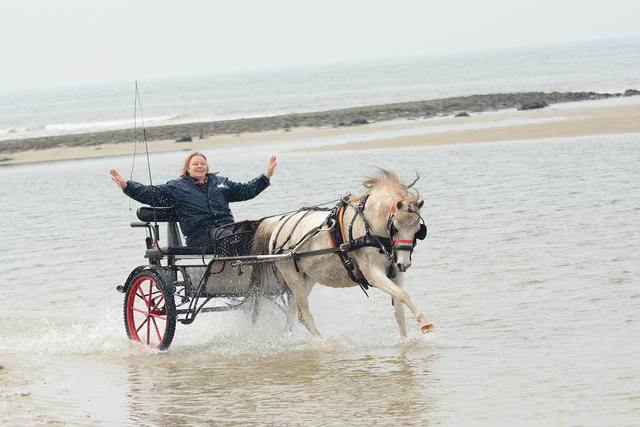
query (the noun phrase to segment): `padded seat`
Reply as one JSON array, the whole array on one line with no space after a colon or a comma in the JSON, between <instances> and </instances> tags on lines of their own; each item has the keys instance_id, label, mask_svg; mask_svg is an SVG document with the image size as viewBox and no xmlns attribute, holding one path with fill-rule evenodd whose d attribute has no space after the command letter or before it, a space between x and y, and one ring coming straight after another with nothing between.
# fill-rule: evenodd
<instances>
[{"instance_id":1,"label":"padded seat","mask_svg":"<svg viewBox=\"0 0 640 427\"><path fill-rule=\"evenodd\" d=\"M166 208L140 207L137 211L137 218L147 224L161 222L167 222L167 247L161 248L148 248L144 257L151 259L158 259L165 256L178 257L199 257L205 255L219 257L234 257L250 255L253 238L255 232L261 221L249 220L229 224L222 227L232 232L216 240L211 250L204 252L202 247L189 247L184 245L178 227L178 218L173 207Z\"/></svg>"}]
</instances>

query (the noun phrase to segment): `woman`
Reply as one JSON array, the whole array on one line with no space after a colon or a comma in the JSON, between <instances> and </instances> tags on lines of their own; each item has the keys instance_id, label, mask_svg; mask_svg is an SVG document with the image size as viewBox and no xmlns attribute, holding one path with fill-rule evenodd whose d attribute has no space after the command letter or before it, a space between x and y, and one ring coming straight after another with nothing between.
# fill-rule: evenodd
<instances>
[{"instance_id":1,"label":"woman","mask_svg":"<svg viewBox=\"0 0 640 427\"><path fill-rule=\"evenodd\" d=\"M179 179L169 181L165 184L150 186L133 181L125 181L117 171L111 170L112 179L122 190L128 196L141 203L157 207L168 207L173 206L179 219L180 227L186 238L186 246L203 246L205 242L212 244L216 237L220 237L220 227L235 222L229 206L230 202L242 201L252 199L268 187L276 166L276 155L270 158L266 172L247 183L236 183L209 171L206 157L198 152L192 152L186 159Z\"/></svg>"}]
</instances>

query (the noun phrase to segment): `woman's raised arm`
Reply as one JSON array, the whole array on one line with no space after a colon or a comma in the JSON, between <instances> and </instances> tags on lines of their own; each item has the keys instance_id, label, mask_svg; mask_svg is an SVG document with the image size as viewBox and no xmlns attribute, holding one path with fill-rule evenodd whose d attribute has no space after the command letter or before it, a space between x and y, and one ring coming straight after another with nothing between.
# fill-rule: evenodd
<instances>
[{"instance_id":1,"label":"woman's raised arm","mask_svg":"<svg viewBox=\"0 0 640 427\"><path fill-rule=\"evenodd\" d=\"M272 155L269 161L268 165L267 170L264 175L268 178L271 178L277 165L276 160L276 156Z\"/></svg>"},{"instance_id":2,"label":"woman's raised arm","mask_svg":"<svg viewBox=\"0 0 640 427\"><path fill-rule=\"evenodd\" d=\"M125 189L127 185L126 181L125 181L117 171L111 168L110 173L112 175L112 179L120 188Z\"/></svg>"}]
</instances>

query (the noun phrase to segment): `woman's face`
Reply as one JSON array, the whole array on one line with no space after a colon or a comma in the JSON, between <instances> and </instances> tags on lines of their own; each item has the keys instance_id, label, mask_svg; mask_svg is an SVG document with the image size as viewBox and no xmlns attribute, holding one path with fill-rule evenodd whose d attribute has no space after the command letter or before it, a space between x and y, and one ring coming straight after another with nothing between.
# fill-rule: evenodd
<instances>
[{"instance_id":1,"label":"woman's face","mask_svg":"<svg viewBox=\"0 0 640 427\"><path fill-rule=\"evenodd\" d=\"M203 180L208 172L208 168L206 160L201 156L196 155L191 158L188 168L188 172L190 176L199 180Z\"/></svg>"}]
</instances>

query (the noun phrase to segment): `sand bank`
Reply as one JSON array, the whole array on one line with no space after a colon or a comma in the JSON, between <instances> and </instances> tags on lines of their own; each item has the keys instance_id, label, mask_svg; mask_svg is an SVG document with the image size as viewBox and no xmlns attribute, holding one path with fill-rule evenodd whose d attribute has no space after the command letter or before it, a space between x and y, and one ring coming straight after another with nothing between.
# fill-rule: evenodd
<instances>
[{"instance_id":1,"label":"sand bank","mask_svg":"<svg viewBox=\"0 0 640 427\"><path fill-rule=\"evenodd\" d=\"M282 129L247 132L236 134L225 133L195 138L190 142L177 143L174 138L148 141L149 152L192 150L211 147L255 143L296 141L286 150L307 151L332 150L351 150L405 146L519 140L610 134L635 133L640 132L640 96L612 97L596 100L552 104L542 109L521 110L514 108L492 111L470 112L468 117L455 117L454 115L396 119L349 126L324 125L320 126L301 126ZM75 145L58 145L51 148L4 153L6 158L0 165L110 156L131 155L134 151L134 142L92 144L88 138L86 142ZM139 142L136 151L144 150L144 146Z\"/></svg>"},{"instance_id":2,"label":"sand bank","mask_svg":"<svg viewBox=\"0 0 640 427\"><path fill-rule=\"evenodd\" d=\"M596 135L608 135L632 133L640 133L640 97L623 103L607 101L598 101L579 103L559 104L543 109L524 111L511 110L460 117L437 118L410 123L404 122L404 128L418 127L422 129L421 134L384 137L333 145L305 148L299 149L305 151L350 150L432 145L485 142L529 140ZM388 123L383 127L390 129L401 125Z\"/></svg>"}]
</instances>

